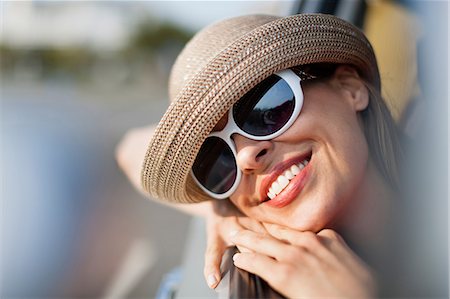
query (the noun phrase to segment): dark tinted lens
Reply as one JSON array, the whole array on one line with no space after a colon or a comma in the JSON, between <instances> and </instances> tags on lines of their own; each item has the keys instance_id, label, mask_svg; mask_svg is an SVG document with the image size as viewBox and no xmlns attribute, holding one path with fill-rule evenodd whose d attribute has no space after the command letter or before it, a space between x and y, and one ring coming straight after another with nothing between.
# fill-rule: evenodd
<instances>
[{"instance_id":1,"label":"dark tinted lens","mask_svg":"<svg viewBox=\"0 0 450 299\"><path fill-rule=\"evenodd\" d=\"M295 103L293 91L285 81L276 75L272 75L263 81L251 90L234 105L233 110L233 116L237 125L244 131L252 135L259 136L264 136L272 134L282 128L290 118L294 110Z\"/></svg>"},{"instance_id":2,"label":"dark tinted lens","mask_svg":"<svg viewBox=\"0 0 450 299\"><path fill-rule=\"evenodd\" d=\"M208 137L203 144L192 168L194 174L197 179L202 185L213 193L222 194L230 190L236 179L236 172L237 168L235 159L230 147L226 143L225 141L217 137Z\"/></svg>"}]
</instances>

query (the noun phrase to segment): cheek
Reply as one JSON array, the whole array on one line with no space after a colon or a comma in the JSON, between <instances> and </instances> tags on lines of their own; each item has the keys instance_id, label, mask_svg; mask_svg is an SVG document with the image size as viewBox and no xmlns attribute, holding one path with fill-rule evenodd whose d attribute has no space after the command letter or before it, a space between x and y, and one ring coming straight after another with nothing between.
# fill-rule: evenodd
<instances>
[{"instance_id":1,"label":"cheek","mask_svg":"<svg viewBox=\"0 0 450 299\"><path fill-rule=\"evenodd\" d=\"M261 205L255 201L255 199L250 196L249 193L244 192L238 188L236 191L229 199L243 214L253 219L260 221L267 222L271 222L271 217L268 218ZM276 215L271 215L272 217Z\"/></svg>"},{"instance_id":2,"label":"cheek","mask_svg":"<svg viewBox=\"0 0 450 299\"><path fill-rule=\"evenodd\" d=\"M299 118L299 125L296 133L299 133L301 128L307 135L303 136L316 142L319 149L324 154L322 158L329 159L328 167L327 171L333 172L333 167L345 178L351 178L355 172L361 173L361 168L366 166L368 155L368 149L367 144L359 116L348 103L347 99L333 93L325 93L311 101L306 103L305 112L303 119Z\"/></svg>"},{"instance_id":3,"label":"cheek","mask_svg":"<svg viewBox=\"0 0 450 299\"><path fill-rule=\"evenodd\" d=\"M250 205L248 200L246 200L246 197L237 190L229 199L232 203L232 204L238 208L240 212L249 217L255 218L253 217L256 216L252 214L252 206Z\"/></svg>"},{"instance_id":4,"label":"cheek","mask_svg":"<svg viewBox=\"0 0 450 299\"><path fill-rule=\"evenodd\" d=\"M348 123L342 126L347 130L340 134L340 139L336 141L339 145L340 154L345 167L346 173L348 177L353 177L356 175L362 175L362 173L366 168L368 160L368 147L366 139L362 128L361 128L356 115L351 118L349 117ZM354 121L349 121L352 119Z\"/></svg>"},{"instance_id":5,"label":"cheek","mask_svg":"<svg viewBox=\"0 0 450 299\"><path fill-rule=\"evenodd\" d=\"M357 190L361 185L367 174L369 155L368 146L364 134L357 123L348 123L347 130L335 135L340 137L332 139L325 147L326 153L321 157L325 160L320 171L320 177L324 178L318 191L325 198L329 198L328 203L336 209L336 212L349 203L356 199Z\"/></svg>"},{"instance_id":6,"label":"cheek","mask_svg":"<svg viewBox=\"0 0 450 299\"><path fill-rule=\"evenodd\" d=\"M369 157L368 145L363 131L361 127L356 114L343 113L340 115L336 114L322 115L322 120L327 118L328 122L311 121L310 136L314 141L317 149L316 155L312 161L315 165L313 179L308 190L304 195L302 203L298 205L292 225L305 230L320 230L325 226L336 221L338 216L350 204L356 200L357 191L366 176Z\"/></svg>"},{"instance_id":7,"label":"cheek","mask_svg":"<svg viewBox=\"0 0 450 299\"><path fill-rule=\"evenodd\" d=\"M323 127L322 133L320 134L319 141L322 145L321 149L325 150L322 158L328 159L329 167L328 171L336 172L341 176L343 180L347 179L351 179L356 176L360 176L366 167L368 159L368 145L357 115L350 113L343 113L341 117L329 118L330 124Z\"/></svg>"},{"instance_id":8,"label":"cheek","mask_svg":"<svg viewBox=\"0 0 450 299\"><path fill-rule=\"evenodd\" d=\"M335 182L336 186L335 185L336 192L342 203L348 203L353 201L358 188L366 176L368 161L368 152L366 143L362 142L358 148L347 148L343 154L342 152L342 160L337 162L340 164L339 170L336 174Z\"/></svg>"}]
</instances>

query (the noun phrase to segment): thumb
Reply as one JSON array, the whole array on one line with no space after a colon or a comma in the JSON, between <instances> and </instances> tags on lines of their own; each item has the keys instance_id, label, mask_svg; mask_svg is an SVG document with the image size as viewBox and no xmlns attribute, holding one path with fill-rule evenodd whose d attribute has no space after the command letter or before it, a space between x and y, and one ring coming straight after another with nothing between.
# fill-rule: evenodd
<instances>
[{"instance_id":1,"label":"thumb","mask_svg":"<svg viewBox=\"0 0 450 299\"><path fill-rule=\"evenodd\" d=\"M204 276L209 287L211 288L215 288L221 280L220 267L222 259L223 254L227 247L223 240L217 235L209 237L208 236L208 240L205 254L204 267Z\"/></svg>"}]
</instances>

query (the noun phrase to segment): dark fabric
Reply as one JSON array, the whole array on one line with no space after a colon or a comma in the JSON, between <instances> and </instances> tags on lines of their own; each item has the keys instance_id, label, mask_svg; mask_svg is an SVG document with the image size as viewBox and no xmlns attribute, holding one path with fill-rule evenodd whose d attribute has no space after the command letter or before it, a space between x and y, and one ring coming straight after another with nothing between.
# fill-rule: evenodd
<instances>
[{"instance_id":1,"label":"dark fabric","mask_svg":"<svg viewBox=\"0 0 450 299\"><path fill-rule=\"evenodd\" d=\"M251 273L245 271L234 266L232 259L232 255L240 251L235 247L228 250L225 254L226 256L223 258L229 263L228 267L230 272L230 284L229 297L230 299L247 298L266 298L271 299L286 298L274 290L261 278Z\"/></svg>"}]
</instances>

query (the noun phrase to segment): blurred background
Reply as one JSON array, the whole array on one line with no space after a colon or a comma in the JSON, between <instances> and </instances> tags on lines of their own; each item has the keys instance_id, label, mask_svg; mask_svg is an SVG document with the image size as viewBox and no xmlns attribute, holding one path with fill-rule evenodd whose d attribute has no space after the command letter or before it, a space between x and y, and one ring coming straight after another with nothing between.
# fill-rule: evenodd
<instances>
[{"instance_id":1,"label":"blurred background","mask_svg":"<svg viewBox=\"0 0 450 299\"><path fill-rule=\"evenodd\" d=\"M0 1L1 145L1 298L154 298L164 274L181 264L188 231L189 217L148 200L136 192L117 167L114 157L115 147L127 130L159 121L168 105L167 82L170 69L178 53L194 33L206 25L223 18L252 13L288 15L298 10L302 1L184 2L48 1ZM420 202L426 212L422 221L431 227L448 228L447 173L448 104L447 98L448 66L448 3L444 1L369 1L364 29L373 43L379 59L384 88L394 115L406 132L412 136L426 136L427 147L416 149L422 157L432 143L436 161L427 160L428 165L441 166L430 186L420 194L430 199L426 204ZM437 248L437 256L447 258L448 230L431 230L439 235L439 243L435 245L435 238L418 240L418 256L431 246ZM433 266L444 260L431 260L433 269L438 269L443 281L448 280L447 268ZM422 106L428 106L428 113L416 112ZM429 95L427 102L418 99ZM431 118L436 122L426 123Z\"/></svg>"},{"instance_id":2,"label":"blurred background","mask_svg":"<svg viewBox=\"0 0 450 299\"><path fill-rule=\"evenodd\" d=\"M288 14L290 3L258 2L209 3L205 2L146 2L10 1L1 3L1 46L2 200L2 262L1 266L2 282L1 298L100 298L118 294L132 298L153 298L164 274L181 263L189 217L145 199L135 191L117 167L114 156L115 147L128 129L158 121L168 105L167 82L171 66L182 47L196 31L215 20L246 13Z\"/></svg>"}]
</instances>

